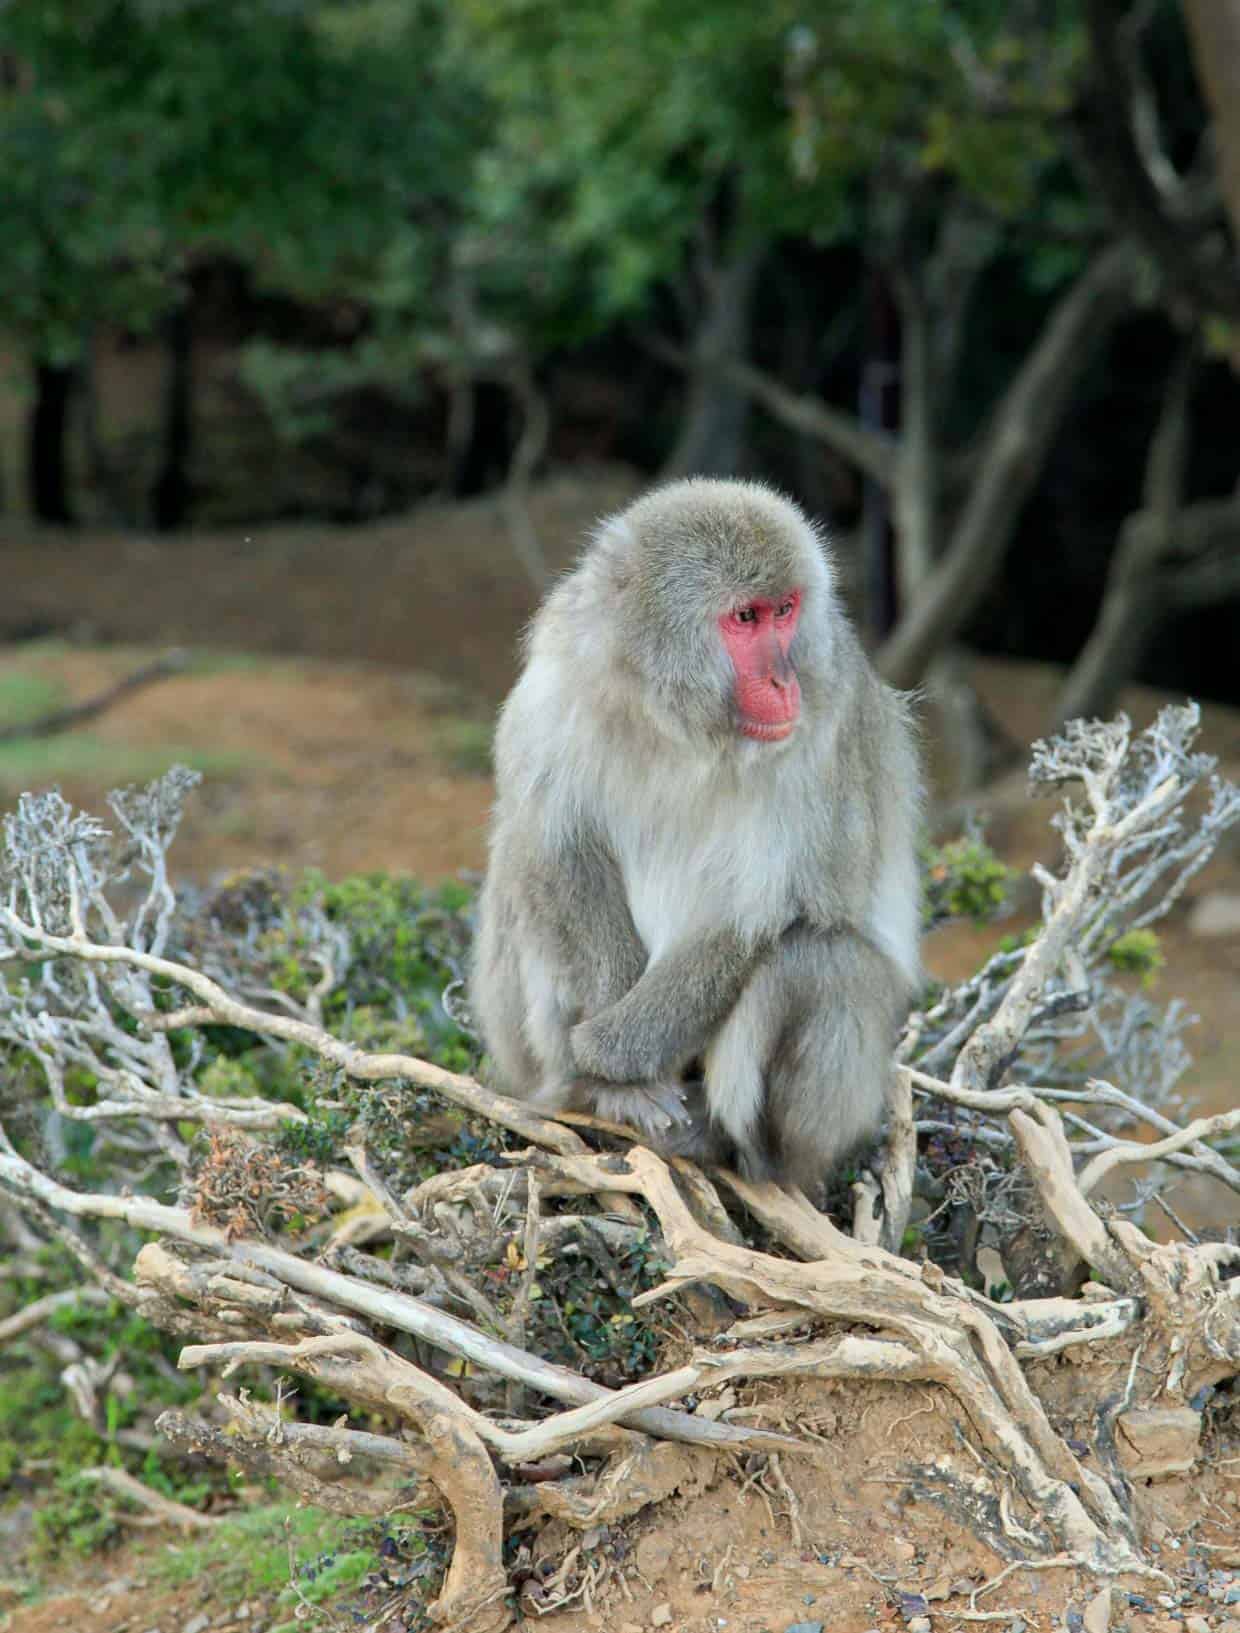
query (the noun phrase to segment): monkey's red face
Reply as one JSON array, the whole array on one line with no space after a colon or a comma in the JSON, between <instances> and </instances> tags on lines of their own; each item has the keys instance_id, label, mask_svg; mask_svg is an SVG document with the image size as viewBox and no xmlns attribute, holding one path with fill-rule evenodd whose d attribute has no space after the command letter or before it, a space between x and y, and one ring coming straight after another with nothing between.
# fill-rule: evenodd
<instances>
[{"instance_id":1,"label":"monkey's red face","mask_svg":"<svg viewBox=\"0 0 1240 1633\"><path fill-rule=\"evenodd\" d=\"M756 598L720 618L719 629L734 672L734 696L741 734L759 741L781 741L791 734L799 717L801 700L800 687L789 653L800 613L801 591L792 589L777 599Z\"/></svg>"}]
</instances>

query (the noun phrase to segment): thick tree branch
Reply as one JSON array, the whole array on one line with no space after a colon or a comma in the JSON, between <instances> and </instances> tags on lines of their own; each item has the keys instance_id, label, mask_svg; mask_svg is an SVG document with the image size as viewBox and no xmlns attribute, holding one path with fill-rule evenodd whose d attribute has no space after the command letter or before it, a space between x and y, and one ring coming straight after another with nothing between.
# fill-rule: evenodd
<instances>
[{"instance_id":1,"label":"thick tree branch","mask_svg":"<svg viewBox=\"0 0 1240 1633\"><path fill-rule=\"evenodd\" d=\"M1121 687L1134 676L1150 636L1167 609L1164 584L1157 568L1179 531L1184 477L1189 445L1189 412L1197 362L1197 342L1193 336L1182 346L1168 384L1147 455L1141 511L1125 523L1109 569L1099 613L1089 637L1065 679L1056 703L1056 731L1073 718L1099 718L1110 712Z\"/></svg>"},{"instance_id":2,"label":"thick tree branch","mask_svg":"<svg viewBox=\"0 0 1240 1633\"><path fill-rule=\"evenodd\" d=\"M1135 298L1137 261L1126 245L1106 249L1062 297L1046 322L1040 339L1007 390L992 419L976 476L944 555L875 659L881 672L894 686L915 686L935 653L958 632L985 594L1041 468L1049 444L1058 431L1066 403L1090 355Z\"/></svg>"},{"instance_id":3,"label":"thick tree branch","mask_svg":"<svg viewBox=\"0 0 1240 1633\"><path fill-rule=\"evenodd\" d=\"M885 488L891 489L896 477L898 449L890 437L865 429L856 418L823 402L819 398L792 391L770 375L747 363L723 360L714 366L718 376L749 393L770 415L786 428L824 443ZM689 353L662 340L647 336L647 344L662 359L684 369L690 365Z\"/></svg>"}]
</instances>

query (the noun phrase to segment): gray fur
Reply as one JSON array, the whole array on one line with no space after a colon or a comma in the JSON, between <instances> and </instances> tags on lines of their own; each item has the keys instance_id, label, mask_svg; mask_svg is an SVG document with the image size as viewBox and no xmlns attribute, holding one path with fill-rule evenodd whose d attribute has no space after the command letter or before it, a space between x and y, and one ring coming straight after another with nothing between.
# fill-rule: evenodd
<instances>
[{"instance_id":1,"label":"gray fur","mask_svg":"<svg viewBox=\"0 0 1240 1633\"><path fill-rule=\"evenodd\" d=\"M601 527L576 568L548 597L529 632L525 670L501 714L496 743L497 796L472 983L472 999L502 1088L551 1109L578 1104L633 1123L666 1148L713 1156L734 1148L744 1168L809 1184L881 1125L895 1032L919 975L915 834L920 812L920 773L905 700L878 681L836 601L827 546L792 503L756 484L691 480L656 490ZM802 720L787 742L755 744L736 731L730 668L716 620L741 601L802 589L801 619L790 653L802 689Z\"/></svg>"}]
</instances>

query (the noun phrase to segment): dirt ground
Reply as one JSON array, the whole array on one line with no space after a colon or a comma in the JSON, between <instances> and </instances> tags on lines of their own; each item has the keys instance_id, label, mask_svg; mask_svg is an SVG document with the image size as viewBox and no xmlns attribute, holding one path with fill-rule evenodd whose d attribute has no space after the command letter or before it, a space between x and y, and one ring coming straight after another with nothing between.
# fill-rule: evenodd
<instances>
[{"instance_id":1,"label":"dirt ground","mask_svg":"<svg viewBox=\"0 0 1240 1633\"><path fill-rule=\"evenodd\" d=\"M558 1565L574 1551L592 1585L561 1610L517 1618L527 1633L821 1633L894 1633L927 1616L934 1633L993 1623L1004 1629L1081 1631L1083 1613L1099 1595L1111 1598L1110 1618L1083 1624L1089 1633L1240 1633L1240 1481L1230 1478L1240 1460L1240 1439L1211 1430L1209 1463L1192 1476L1139 1485L1133 1500L1146 1548L1159 1575L1107 1584L1069 1569L1008 1568L993 1542L1006 1529L1005 1550L1020 1553L1021 1528L1037 1521L1017 1498L1001 1507L982 1495L971 1434L957 1403L936 1389L803 1381L725 1390L720 1401L743 1421L795 1427L817 1448L815 1462L784 1458L777 1471L736 1467L728 1460L694 1462L680 1493L624 1524L581 1533L552 1524L539 1534L534 1555ZM271 1633L275 1612L269 1602L221 1603L207 1579L172 1591L157 1584L156 1553L176 1542L152 1538L70 1572L71 1591L11 1611L4 1633ZM1039 1380L1055 1428L1094 1451L1096 1426L1079 1404L1107 1399L1112 1386L1122 1387L1126 1364L1112 1360L1104 1376L1082 1377L1095 1363L1070 1351L1043 1366L1051 1375ZM315 1627L367 1626L377 1633L404 1633L400 1616L372 1623L351 1613L346 1599Z\"/></svg>"},{"instance_id":2,"label":"dirt ground","mask_svg":"<svg viewBox=\"0 0 1240 1633\"><path fill-rule=\"evenodd\" d=\"M0 641L0 686L34 676L78 700L93 695L172 643L192 649L186 672L129 696L66 741L52 740L25 760L14 745L0 753L0 807L23 789L56 780L73 800L102 810L102 793L132 770L187 758L209 768L173 854L180 875L200 880L246 864L317 865L333 876L368 868L412 871L431 879L482 866L491 787L478 750L486 722L514 675L518 634L536 599L508 550L496 506L480 500L362 529L303 528L169 539L1 534ZM822 1466L785 1467L786 1489L727 1470L618 1532L593 1539L596 1590L568 1610L533 1622L548 1633L640 1633L657 1626L679 1633L783 1633L797 1625L858 1633L930 1614L935 1627L977 1625L956 1619L1000 1563L976 1528L946 1518L940 1492L910 1485L906 1470L932 1452L949 1483L967 1480L970 1460L958 1411L936 1392L874 1387L859 1415L828 1385L797 1393L751 1390L739 1405L785 1414L822 1437ZM1135 1584L1115 1601L1116 1622L1138 1633L1168 1633L1192 1613L1240 1633L1240 1602L1224 1602L1240 1567L1240 1446L1206 1477L1152 1488L1140 1498L1171 1584ZM1202 876L1166 927L1159 998L1182 994L1202 1019L1190 1041L1198 1059L1184 1092L1202 1111L1233 1106L1240 1074L1240 934L1205 937L1191 929L1193 908L1211 893L1240 894L1240 847L1235 846ZM171 1593L145 1582L142 1550L103 1560L73 1595L10 1611L9 1633L171 1633L267 1628L270 1609L214 1603L208 1582ZM553 567L565 565L596 516L623 503L633 487L628 473L607 469L550 483L535 499L535 518ZM997 1585L972 1607L1009 1626L1053 1627L1086 1602L1065 1572L1027 1572ZM1056 676L1046 667L979 662L976 681L998 720L1023 742L1042 729ZM1029 807L1014 776L987 797L992 841L1016 867L1054 856L1048 805ZM958 928L929 940L930 969L947 977L974 967L1000 931ZM1240 775L1240 712L1209 708L1204 743ZM1188 1201L1221 1224L1237 1217L1234 1199L1211 1193ZM1159 700L1136 692L1127 704L1140 722ZM1064 1370L1064 1418L1071 1417L1071 1371Z\"/></svg>"}]
</instances>

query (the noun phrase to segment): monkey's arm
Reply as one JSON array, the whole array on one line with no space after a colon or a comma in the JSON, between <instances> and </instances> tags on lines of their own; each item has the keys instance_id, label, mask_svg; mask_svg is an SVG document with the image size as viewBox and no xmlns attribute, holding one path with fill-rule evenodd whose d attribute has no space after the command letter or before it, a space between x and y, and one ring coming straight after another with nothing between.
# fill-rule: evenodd
<instances>
[{"instance_id":1,"label":"monkey's arm","mask_svg":"<svg viewBox=\"0 0 1240 1633\"><path fill-rule=\"evenodd\" d=\"M763 953L765 945L741 938L733 930L720 930L676 946L650 965L622 998L573 1028L569 1038L574 1060L579 1070L615 1083L646 1081L675 1074L704 1047L736 1002Z\"/></svg>"}]
</instances>

